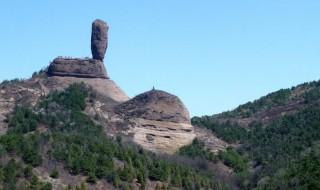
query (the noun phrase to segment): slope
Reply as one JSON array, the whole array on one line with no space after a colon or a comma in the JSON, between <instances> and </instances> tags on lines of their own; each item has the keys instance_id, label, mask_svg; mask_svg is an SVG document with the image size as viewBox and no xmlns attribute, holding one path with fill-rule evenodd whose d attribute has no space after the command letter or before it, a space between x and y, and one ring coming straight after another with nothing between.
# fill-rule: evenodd
<instances>
[{"instance_id":1,"label":"slope","mask_svg":"<svg viewBox=\"0 0 320 190\"><path fill-rule=\"evenodd\" d=\"M218 156L224 163L234 169L238 176L238 188L247 189L320 189L320 167L319 163L320 155L319 143L320 139L320 81L308 82L289 89L283 89L263 97L259 99L240 106L234 110L211 116L195 117L192 120L193 125L210 129L220 138L232 144L224 153L220 152ZM248 162L246 168L240 172L236 172L236 168L242 161L237 158L236 154ZM227 153L227 157L220 156Z\"/></svg>"},{"instance_id":2,"label":"slope","mask_svg":"<svg viewBox=\"0 0 320 190\"><path fill-rule=\"evenodd\" d=\"M6 134L0 137L1 157L0 173L5 177L0 178L0 184L3 189L63 189L67 188L112 189L165 189L169 188L184 189L197 189L201 188L212 189L226 189L223 185L212 180L212 175L204 173L173 160L169 157L165 158L146 151L139 147L128 144L119 137L107 137L102 126L88 116L84 111L88 105L95 97L91 90L82 83L72 85L63 91L52 91L48 96L42 97L40 102L32 107L17 106L10 116L8 123L9 128Z\"/></svg>"}]
</instances>

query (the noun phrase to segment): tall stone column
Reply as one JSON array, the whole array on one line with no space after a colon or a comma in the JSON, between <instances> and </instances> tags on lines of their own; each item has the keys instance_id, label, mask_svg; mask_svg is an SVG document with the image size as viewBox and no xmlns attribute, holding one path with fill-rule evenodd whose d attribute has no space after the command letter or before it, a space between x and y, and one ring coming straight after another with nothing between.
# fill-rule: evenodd
<instances>
[{"instance_id":1,"label":"tall stone column","mask_svg":"<svg viewBox=\"0 0 320 190\"><path fill-rule=\"evenodd\" d=\"M92 58L98 60L103 61L106 51L108 44L108 31L109 27L108 27L107 23L99 19L96 19L92 24L91 44Z\"/></svg>"}]
</instances>

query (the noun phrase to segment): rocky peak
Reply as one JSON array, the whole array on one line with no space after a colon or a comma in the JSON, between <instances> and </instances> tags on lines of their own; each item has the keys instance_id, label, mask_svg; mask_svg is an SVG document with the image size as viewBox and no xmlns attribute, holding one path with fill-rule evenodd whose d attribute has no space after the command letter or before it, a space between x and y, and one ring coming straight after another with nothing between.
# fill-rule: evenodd
<instances>
[{"instance_id":1,"label":"rocky peak","mask_svg":"<svg viewBox=\"0 0 320 190\"><path fill-rule=\"evenodd\" d=\"M173 122L178 123L190 123L190 120L188 111L179 98L176 96L161 90L152 90L141 94L122 104L117 107L116 109L118 113L123 113L128 116L132 117L136 117L150 120L165 121Z\"/></svg>"},{"instance_id":2,"label":"rocky peak","mask_svg":"<svg viewBox=\"0 0 320 190\"><path fill-rule=\"evenodd\" d=\"M92 24L91 47L92 55L92 59L87 58L83 59L79 58L59 57L54 59L50 65L47 73L51 76L66 76L86 78L105 78L105 79L109 78L105 69L103 61L106 52L108 41L108 31L109 27L108 27L107 23L101 20L97 19Z\"/></svg>"},{"instance_id":3,"label":"rocky peak","mask_svg":"<svg viewBox=\"0 0 320 190\"><path fill-rule=\"evenodd\" d=\"M25 97L26 101L36 105L39 99L51 91L58 90L62 90L74 83L78 83L82 82L89 86L94 91L95 97L87 106L86 113L93 118L96 118L101 125L105 127L108 135L112 136L121 134L144 148L155 152L168 153L173 153L183 146L191 143L195 136L194 129L190 122L189 112L178 97L164 91L152 89L137 96L131 99L111 80L108 77L103 62L108 43L108 26L103 20L95 20L92 24L91 44L92 58L81 58L59 57L55 58L49 66L47 72L35 76L28 80L20 82L8 90L2 90L0 94L0 134L2 129L6 128L5 120L7 116L22 97ZM13 91L17 91L15 97L9 96Z\"/></svg>"},{"instance_id":4,"label":"rocky peak","mask_svg":"<svg viewBox=\"0 0 320 190\"><path fill-rule=\"evenodd\" d=\"M134 126L128 131L133 134L133 141L146 149L156 152L167 153L174 153L181 147L191 143L195 137L194 128L190 123L189 112L178 97L164 91L154 89L143 93L115 107L115 112L124 117Z\"/></svg>"},{"instance_id":5,"label":"rocky peak","mask_svg":"<svg viewBox=\"0 0 320 190\"><path fill-rule=\"evenodd\" d=\"M92 55L93 59L99 60L103 61L106 51L108 44L108 31L109 27L108 27L107 23L99 19L96 19L92 24L91 46Z\"/></svg>"}]
</instances>

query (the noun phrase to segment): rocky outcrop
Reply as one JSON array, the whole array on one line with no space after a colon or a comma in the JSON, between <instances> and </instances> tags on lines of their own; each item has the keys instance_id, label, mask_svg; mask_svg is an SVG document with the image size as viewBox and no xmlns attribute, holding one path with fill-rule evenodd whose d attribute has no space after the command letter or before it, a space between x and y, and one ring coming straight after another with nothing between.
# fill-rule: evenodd
<instances>
[{"instance_id":1,"label":"rocky outcrop","mask_svg":"<svg viewBox=\"0 0 320 190\"><path fill-rule=\"evenodd\" d=\"M119 113L124 114L128 117L133 117L159 121L165 121L179 123L186 123L190 124L190 120L188 111L181 101L178 97L163 91L159 90L153 90L143 93L120 105L116 108L116 112Z\"/></svg>"},{"instance_id":2,"label":"rocky outcrop","mask_svg":"<svg viewBox=\"0 0 320 190\"><path fill-rule=\"evenodd\" d=\"M194 132L194 128L191 124L183 123L179 123L166 121L162 121L150 120L138 118L132 118L130 121L132 122L134 127L130 128L128 132L133 135L132 140L141 146L145 149L158 153L163 153L172 154L179 150L182 147L186 145L191 144L196 135Z\"/></svg>"},{"instance_id":3,"label":"rocky outcrop","mask_svg":"<svg viewBox=\"0 0 320 190\"><path fill-rule=\"evenodd\" d=\"M46 71L32 77L31 79L13 83L9 85L0 85L0 134L5 132L7 128L6 118L17 104L34 106L40 98L55 90L62 90L70 85L74 83L85 83L95 94L94 100L88 102L88 106L85 112L103 126L105 126L106 133L110 136L114 136L118 134L122 134L130 140L151 151L165 153L173 153L181 147L191 143L196 136L193 127L190 122L189 112L178 97L163 91L157 90L152 90L141 94L131 99L117 86L115 82L109 79L103 63L104 56L108 45L108 25L104 22L100 20L95 20L92 24L91 47L93 59L85 58L86 59L58 57L53 60Z\"/></svg>"},{"instance_id":4,"label":"rocky outcrop","mask_svg":"<svg viewBox=\"0 0 320 190\"><path fill-rule=\"evenodd\" d=\"M157 90L152 90L141 94L115 107L115 112L129 121L130 125L129 133L132 134L132 138L134 142L140 145L144 148L155 152L164 153L168 153L170 154L175 152L181 147L191 143L195 137L194 128L190 123L189 112L178 97L163 91Z\"/></svg>"},{"instance_id":5,"label":"rocky outcrop","mask_svg":"<svg viewBox=\"0 0 320 190\"><path fill-rule=\"evenodd\" d=\"M101 20L97 19L92 24L91 44L91 48L93 59L95 59L103 61L106 51L108 44L108 27L107 23Z\"/></svg>"},{"instance_id":6,"label":"rocky outcrop","mask_svg":"<svg viewBox=\"0 0 320 190\"><path fill-rule=\"evenodd\" d=\"M49 67L47 72L49 76L66 76L86 78L108 78L108 76L103 62L104 56L106 52L108 41L108 25L104 21L97 19L92 24L91 48L93 59L68 58L60 57L53 60Z\"/></svg>"},{"instance_id":7,"label":"rocky outcrop","mask_svg":"<svg viewBox=\"0 0 320 190\"><path fill-rule=\"evenodd\" d=\"M93 59L85 59L69 58L65 58L59 57L55 59L54 59L50 65L48 69L48 74L51 76L70 76L74 77L91 78L108 78L105 68L102 61Z\"/></svg>"},{"instance_id":8,"label":"rocky outcrop","mask_svg":"<svg viewBox=\"0 0 320 190\"><path fill-rule=\"evenodd\" d=\"M45 88L46 88L50 91L55 90L62 90L70 85L74 83L79 83L83 82L85 84L89 86L95 91L105 97L105 104L111 104L115 103L117 104L122 103L129 100L129 98L123 90L113 81L109 79L95 78L84 78L72 77L68 77L52 76L54 77L49 77L41 79L41 82Z\"/></svg>"}]
</instances>

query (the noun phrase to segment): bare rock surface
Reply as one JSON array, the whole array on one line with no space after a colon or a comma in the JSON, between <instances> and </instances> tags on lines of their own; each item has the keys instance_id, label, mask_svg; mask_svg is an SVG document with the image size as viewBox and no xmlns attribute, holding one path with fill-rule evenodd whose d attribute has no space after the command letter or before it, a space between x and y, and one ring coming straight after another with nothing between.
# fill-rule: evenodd
<instances>
[{"instance_id":1,"label":"bare rock surface","mask_svg":"<svg viewBox=\"0 0 320 190\"><path fill-rule=\"evenodd\" d=\"M188 111L179 98L166 92L158 90L152 90L141 94L115 107L115 113L127 119L123 120L128 120L129 132L132 136L134 142L146 149L155 152L172 154L173 153L183 146L190 144L196 136L192 125L191 125Z\"/></svg>"},{"instance_id":2,"label":"bare rock surface","mask_svg":"<svg viewBox=\"0 0 320 190\"><path fill-rule=\"evenodd\" d=\"M197 138L198 139L203 142L204 142L205 145L211 152L216 153L221 150L225 150L229 145L228 143L218 138L211 130L201 127L194 126L194 130Z\"/></svg>"},{"instance_id":3,"label":"bare rock surface","mask_svg":"<svg viewBox=\"0 0 320 190\"><path fill-rule=\"evenodd\" d=\"M103 78L107 79L108 77L103 61L107 49L108 41L108 25L104 21L97 19L92 23L91 46L92 55L93 59L85 58L87 59L73 58L59 57L53 60L48 69L47 73L51 76L65 76L87 78Z\"/></svg>"},{"instance_id":4,"label":"bare rock surface","mask_svg":"<svg viewBox=\"0 0 320 190\"><path fill-rule=\"evenodd\" d=\"M71 84L75 83L79 83L83 82L91 87L96 91L101 94L115 101L120 103L129 100L129 98L121 88L113 81L109 79L93 78L86 78L68 77L52 76L54 77L49 77L44 80L43 81L44 86L45 86L51 90L57 89L58 90L62 90L67 87Z\"/></svg>"},{"instance_id":5,"label":"bare rock surface","mask_svg":"<svg viewBox=\"0 0 320 190\"><path fill-rule=\"evenodd\" d=\"M192 125L185 123L179 123L164 121L160 121L141 119L133 119L132 122L136 125L128 131L133 134L133 141L148 150L159 153L165 153L172 154L179 150L182 147L186 145L191 144L193 140L196 136L193 129Z\"/></svg>"},{"instance_id":6,"label":"bare rock surface","mask_svg":"<svg viewBox=\"0 0 320 190\"><path fill-rule=\"evenodd\" d=\"M12 81L0 84L0 134L5 133L7 129L7 125L6 120L8 119L8 115L13 111L15 106L18 105L34 106L38 103L40 98L45 96L50 92L56 90L62 90L70 85L74 83L83 83L91 87L97 94L102 105L98 105L99 109L110 110L116 105L129 100L129 98L113 81L108 79L94 78L63 77L59 76L55 76L49 77L44 73L40 75L27 80L19 81Z\"/></svg>"},{"instance_id":7,"label":"bare rock surface","mask_svg":"<svg viewBox=\"0 0 320 190\"><path fill-rule=\"evenodd\" d=\"M53 60L48 69L48 74L52 76L69 76L73 77L90 78L103 78L107 79L108 77L103 62L99 60L91 59L66 58L58 57Z\"/></svg>"},{"instance_id":8,"label":"bare rock surface","mask_svg":"<svg viewBox=\"0 0 320 190\"><path fill-rule=\"evenodd\" d=\"M7 119L8 121L8 116L14 109L16 105L20 105L33 106L36 104L40 97L44 95L44 92L41 90L40 85L37 80L27 80L23 81L15 80L16 81L11 81L3 82L0 86L0 135L6 133L8 126Z\"/></svg>"},{"instance_id":9,"label":"bare rock surface","mask_svg":"<svg viewBox=\"0 0 320 190\"><path fill-rule=\"evenodd\" d=\"M106 51L108 44L108 31L109 27L108 27L107 23L99 19L96 19L92 24L91 44L91 48L93 59L95 59L103 61Z\"/></svg>"},{"instance_id":10,"label":"bare rock surface","mask_svg":"<svg viewBox=\"0 0 320 190\"><path fill-rule=\"evenodd\" d=\"M116 109L116 113L123 114L129 117L133 117L159 121L166 121L180 123L186 123L190 124L189 112L178 97L161 90L153 90L143 93L120 105Z\"/></svg>"}]
</instances>

